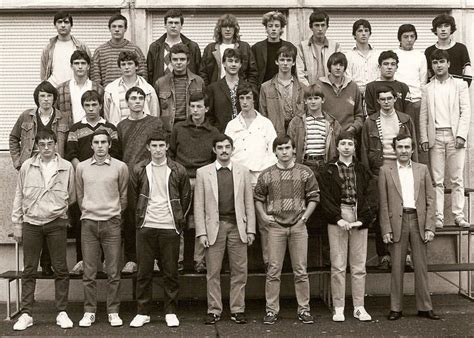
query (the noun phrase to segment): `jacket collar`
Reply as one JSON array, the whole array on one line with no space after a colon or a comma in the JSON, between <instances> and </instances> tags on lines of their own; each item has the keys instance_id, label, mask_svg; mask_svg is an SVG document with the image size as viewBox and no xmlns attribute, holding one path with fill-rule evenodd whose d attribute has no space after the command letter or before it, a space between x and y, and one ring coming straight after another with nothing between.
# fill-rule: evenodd
<instances>
[{"instance_id":1,"label":"jacket collar","mask_svg":"<svg viewBox=\"0 0 474 338\"><path fill-rule=\"evenodd\" d=\"M60 155L57 153L56 152L57 160L57 167L58 171L62 170L66 170L69 168L68 163L70 163L62 159ZM40 167L40 155L39 153L35 155L34 155L30 164L31 165L36 167Z\"/></svg>"},{"instance_id":2,"label":"jacket collar","mask_svg":"<svg viewBox=\"0 0 474 338\"><path fill-rule=\"evenodd\" d=\"M323 45L323 47L329 47L329 40L325 37ZM311 36L308 40L308 46L310 46L314 43L313 36Z\"/></svg>"},{"instance_id":3,"label":"jacket collar","mask_svg":"<svg viewBox=\"0 0 474 338\"><path fill-rule=\"evenodd\" d=\"M169 169L173 170L177 170L177 166L176 162L167 157L167 165ZM151 163L151 159L146 159L137 163L136 166L142 169L146 167L147 165Z\"/></svg>"},{"instance_id":4,"label":"jacket collar","mask_svg":"<svg viewBox=\"0 0 474 338\"><path fill-rule=\"evenodd\" d=\"M345 75L344 76L343 81L341 89L343 89L351 82L351 78L349 76ZM324 76L319 79L321 82L330 85L332 88L333 86L333 85L329 78L329 76Z\"/></svg>"},{"instance_id":5,"label":"jacket collar","mask_svg":"<svg viewBox=\"0 0 474 338\"><path fill-rule=\"evenodd\" d=\"M407 123L410 118L409 115L402 113L396 110L397 111L395 111L399 120L401 124ZM379 110L378 112L368 116L370 117L367 117L375 122L378 118L379 118L380 114Z\"/></svg>"},{"instance_id":6,"label":"jacket collar","mask_svg":"<svg viewBox=\"0 0 474 338\"><path fill-rule=\"evenodd\" d=\"M180 36L182 43L186 44L189 43L190 39L185 36L184 34L180 34ZM165 33L157 40L160 44L165 42L167 35L167 33Z\"/></svg>"},{"instance_id":7,"label":"jacket collar","mask_svg":"<svg viewBox=\"0 0 474 338\"><path fill-rule=\"evenodd\" d=\"M190 116L183 122L183 126L188 127L203 128L209 131L211 131L213 127L212 126L209 121L207 117L205 117L205 119L203 123L201 125L197 126L195 124L192 119L192 116Z\"/></svg>"}]
</instances>

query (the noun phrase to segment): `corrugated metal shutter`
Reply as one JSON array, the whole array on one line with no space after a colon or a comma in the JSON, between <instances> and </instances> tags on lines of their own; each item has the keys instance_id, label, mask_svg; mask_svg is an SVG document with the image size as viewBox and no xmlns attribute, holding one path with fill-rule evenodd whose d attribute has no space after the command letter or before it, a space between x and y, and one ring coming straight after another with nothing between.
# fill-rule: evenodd
<instances>
[{"instance_id":1,"label":"corrugated metal shutter","mask_svg":"<svg viewBox=\"0 0 474 338\"><path fill-rule=\"evenodd\" d=\"M57 34L52 22L55 13L28 14L4 13L0 15L0 113L0 150L8 150L8 136L20 113L29 108L34 107L33 92L40 80L40 65L41 51L51 38ZM88 45L92 52L98 46L107 40L110 36L107 25L111 13L93 12L95 13L73 13L74 25L72 31L73 35Z\"/></svg>"}]
</instances>

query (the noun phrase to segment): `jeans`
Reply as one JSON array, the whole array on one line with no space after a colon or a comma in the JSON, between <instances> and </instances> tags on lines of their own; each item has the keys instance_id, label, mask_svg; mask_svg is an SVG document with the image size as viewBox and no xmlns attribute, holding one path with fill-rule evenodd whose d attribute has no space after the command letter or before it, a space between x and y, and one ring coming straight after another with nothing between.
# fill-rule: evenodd
<instances>
[{"instance_id":1,"label":"jeans","mask_svg":"<svg viewBox=\"0 0 474 338\"><path fill-rule=\"evenodd\" d=\"M180 236L175 230L167 229L157 229L145 227L141 227L136 230L137 260L138 264L137 283L137 313L143 315L150 315L150 304L152 300L152 290L154 260L157 256L163 276L164 302L165 314L175 314L177 309L179 285L178 280L178 264Z\"/></svg>"},{"instance_id":2,"label":"jeans","mask_svg":"<svg viewBox=\"0 0 474 338\"><path fill-rule=\"evenodd\" d=\"M460 219L464 219L464 191L463 174L466 149L465 147L458 149L455 148L455 137L453 136L451 128L436 129L435 143L429 152L433 182L435 183L436 201L436 215L437 219L444 220L444 190L445 164L447 164L447 172L452 186L451 201L452 210L455 220Z\"/></svg>"},{"instance_id":3,"label":"jeans","mask_svg":"<svg viewBox=\"0 0 474 338\"><path fill-rule=\"evenodd\" d=\"M58 312L65 311L68 303L69 281L69 274L66 257L67 233L67 220L59 218L43 225L35 225L27 223L23 223L23 255L24 267L22 279L22 294L21 307L23 312L30 314L34 300L34 296L36 284L36 276L41 252L43 245L43 240L46 239L51 258L51 262L55 275L55 304Z\"/></svg>"},{"instance_id":4,"label":"jeans","mask_svg":"<svg viewBox=\"0 0 474 338\"><path fill-rule=\"evenodd\" d=\"M278 225L274 225L268 226L268 242L269 264L266 276L265 292L266 300L266 312L270 311L277 314L280 310L279 301L281 274L284 259L287 246L288 246L294 277L295 290L298 306L297 313L310 310L309 304L310 296L309 280L307 272L308 234L305 224L301 223L295 225L290 227L285 227Z\"/></svg>"},{"instance_id":5,"label":"jeans","mask_svg":"<svg viewBox=\"0 0 474 338\"><path fill-rule=\"evenodd\" d=\"M121 221L119 217L107 221L96 221L88 219L83 219L81 228L82 252L84 267L83 281L84 289L84 311L95 313L97 308L97 291L96 284L97 264L101 257L101 246L104 251L106 271L108 277L107 288L107 313L118 313L120 305L120 288L121 234Z\"/></svg>"},{"instance_id":6,"label":"jeans","mask_svg":"<svg viewBox=\"0 0 474 338\"><path fill-rule=\"evenodd\" d=\"M124 254L125 262L137 262L136 230L135 211L130 209L131 208L126 208L123 217L123 230L124 250Z\"/></svg>"}]
</instances>

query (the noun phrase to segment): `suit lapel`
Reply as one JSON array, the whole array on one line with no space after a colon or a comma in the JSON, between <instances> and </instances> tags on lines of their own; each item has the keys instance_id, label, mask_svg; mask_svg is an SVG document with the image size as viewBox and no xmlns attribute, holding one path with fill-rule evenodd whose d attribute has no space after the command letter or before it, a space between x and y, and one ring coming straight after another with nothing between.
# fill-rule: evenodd
<instances>
[{"instance_id":1,"label":"suit lapel","mask_svg":"<svg viewBox=\"0 0 474 338\"><path fill-rule=\"evenodd\" d=\"M456 94L457 87L455 82L454 80L450 78L449 81L452 81L451 85L449 85L449 100L451 112L455 112L457 111L455 106L456 104L456 98L458 97ZM451 115L450 113L450 121L451 119L452 113ZM457 120L460 117L456 117ZM451 125L453 125L452 122Z\"/></svg>"},{"instance_id":2,"label":"suit lapel","mask_svg":"<svg viewBox=\"0 0 474 338\"><path fill-rule=\"evenodd\" d=\"M400 181L400 179L399 177L396 161L395 164L390 167L391 169L391 175L394 182L396 188L398 192L401 197L403 196L402 193Z\"/></svg>"},{"instance_id":3,"label":"suit lapel","mask_svg":"<svg viewBox=\"0 0 474 338\"><path fill-rule=\"evenodd\" d=\"M414 198L416 203L418 197L420 188L421 172L420 173L421 168L417 163L413 162L412 163L412 167L414 182Z\"/></svg>"},{"instance_id":4,"label":"suit lapel","mask_svg":"<svg viewBox=\"0 0 474 338\"><path fill-rule=\"evenodd\" d=\"M233 178L234 196L235 201L237 201L237 197L239 192L240 182L242 176L241 173L240 168L238 168L234 163L232 170Z\"/></svg>"},{"instance_id":5,"label":"suit lapel","mask_svg":"<svg viewBox=\"0 0 474 338\"><path fill-rule=\"evenodd\" d=\"M209 167L209 178L211 182L211 185L212 189L215 199L216 202L218 202L218 189L217 176L216 169L215 165L213 165Z\"/></svg>"},{"instance_id":6,"label":"suit lapel","mask_svg":"<svg viewBox=\"0 0 474 338\"><path fill-rule=\"evenodd\" d=\"M232 101L230 95L230 89L226 82L225 78L224 78L219 81L222 81L222 85L217 87L221 90L220 91L224 93L224 95L231 104Z\"/></svg>"},{"instance_id":7,"label":"suit lapel","mask_svg":"<svg viewBox=\"0 0 474 338\"><path fill-rule=\"evenodd\" d=\"M435 100L434 85L434 81L436 80L434 80L429 84L428 88L429 94L429 107L430 105L431 109L429 109L431 116L432 121L435 121Z\"/></svg>"}]
</instances>

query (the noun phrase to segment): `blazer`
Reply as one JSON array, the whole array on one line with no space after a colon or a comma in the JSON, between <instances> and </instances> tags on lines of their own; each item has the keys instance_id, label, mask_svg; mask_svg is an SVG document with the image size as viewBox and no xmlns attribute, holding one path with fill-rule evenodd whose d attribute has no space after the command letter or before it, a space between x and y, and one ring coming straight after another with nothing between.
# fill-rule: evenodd
<instances>
[{"instance_id":1,"label":"blazer","mask_svg":"<svg viewBox=\"0 0 474 338\"><path fill-rule=\"evenodd\" d=\"M381 166L378 179L379 197L379 212L382 235L393 233L393 242L399 242L401 237L401 233L403 210L403 203L401 185L397 167L398 161ZM427 165L411 161L414 179L414 187L416 210L418 219L419 231L422 240L424 240L425 231L429 230L435 233L435 193Z\"/></svg>"},{"instance_id":2,"label":"blazer","mask_svg":"<svg viewBox=\"0 0 474 338\"><path fill-rule=\"evenodd\" d=\"M466 82L462 80L453 78L450 74L448 81L450 82L449 91L449 95L450 117L452 132L455 137L460 137L466 140L469 131L471 115L470 99L469 95L468 86ZM424 143L428 142L429 148L433 148L435 141L435 94L435 82L433 79L428 84L422 87L422 95L420 113L419 117L420 121L420 143Z\"/></svg>"},{"instance_id":3,"label":"blazer","mask_svg":"<svg viewBox=\"0 0 474 338\"><path fill-rule=\"evenodd\" d=\"M216 240L219 228L218 192L217 171L215 162L197 169L194 196L194 217L196 232L196 238L206 234L210 245L214 244ZM238 230L243 243L247 243L247 233L256 234L256 225L252 186L250 182L250 174L247 168L235 162L232 162L232 169L234 188L235 212Z\"/></svg>"}]
</instances>

